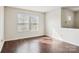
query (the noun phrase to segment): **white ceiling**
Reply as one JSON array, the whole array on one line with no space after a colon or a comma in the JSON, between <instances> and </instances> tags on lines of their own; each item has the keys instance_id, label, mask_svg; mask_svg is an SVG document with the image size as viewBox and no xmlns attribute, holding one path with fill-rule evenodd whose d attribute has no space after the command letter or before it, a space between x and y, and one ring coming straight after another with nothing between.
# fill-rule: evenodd
<instances>
[{"instance_id":1,"label":"white ceiling","mask_svg":"<svg viewBox=\"0 0 79 59\"><path fill-rule=\"evenodd\" d=\"M70 9L74 11L79 11L79 6L71 6L69 7L65 7L69 9Z\"/></svg>"},{"instance_id":2,"label":"white ceiling","mask_svg":"<svg viewBox=\"0 0 79 59\"><path fill-rule=\"evenodd\" d=\"M57 7L51 6L13 6L11 7L18 8L25 9L34 11L43 12L48 12Z\"/></svg>"},{"instance_id":3,"label":"white ceiling","mask_svg":"<svg viewBox=\"0 0 79 59\"><path fill-rule=\"evenodd\" d=\"M35 11L42 12L48 12L58 7L54 6L11 6L11 7L23 9ZM79 6L71 6L65 7L67 6L63 7L66 8L70 9L74 11L78 11L79 10Z\"/></svg>"}]
</instances>

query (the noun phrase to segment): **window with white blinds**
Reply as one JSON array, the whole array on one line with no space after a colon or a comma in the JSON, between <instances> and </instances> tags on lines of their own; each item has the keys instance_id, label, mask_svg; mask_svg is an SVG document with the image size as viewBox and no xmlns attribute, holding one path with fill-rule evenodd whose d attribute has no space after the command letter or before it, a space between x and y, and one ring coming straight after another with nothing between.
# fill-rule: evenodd
<instances>
[{"instance_id":1,"label":"window with white blinds","mask_svg":"<svg viewBox=\"0 0 79 59\"><path fill-rule=\"evenodd\" d=\"M20 32L33 31L38 31L39 29L39 16L35 15L26 14L20 13L18 14L17 15L17 31Z\"/></svg>"}]
</instances>

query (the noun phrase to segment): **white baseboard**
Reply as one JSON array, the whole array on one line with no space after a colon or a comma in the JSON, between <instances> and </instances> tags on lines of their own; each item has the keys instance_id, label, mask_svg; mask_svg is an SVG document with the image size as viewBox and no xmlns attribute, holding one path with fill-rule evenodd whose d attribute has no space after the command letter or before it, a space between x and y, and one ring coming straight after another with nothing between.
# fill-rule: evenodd
<instances>
[{"instance_id":1,"label":"white baseboard","mask_svg":"<svg viewBox=\"0 0 79 59\"><path fill-rule=\"evenodd\" d=\"M77 46L79 46L79 44L74 43L66 40L64 40L60 37L61 38L57 37L54 37L48 36L52 38L52 39L55 38L57 40L58 40L71 44Z\"/></svg>"},{"instance_id":2,"label":"white baseboard","mask_svg":"<svg viewBox=\"0 0 79 59\"><path fill-rule=\"evenodd\" d=\"M25 37L21 37L9 39L5 39L5 41L9 41L18 40L28 38L33 38L45 36L46 35L36 35L38 36L33 36Z\"/></svg>"}]
</instances>

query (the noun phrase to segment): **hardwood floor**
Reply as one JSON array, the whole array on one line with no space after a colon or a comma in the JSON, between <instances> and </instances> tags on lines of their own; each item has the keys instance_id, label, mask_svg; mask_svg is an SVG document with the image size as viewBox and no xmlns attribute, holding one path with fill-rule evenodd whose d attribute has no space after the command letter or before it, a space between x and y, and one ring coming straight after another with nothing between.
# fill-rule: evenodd
<instances>
[{"instance_id":1,"label":"hardwood floor","mask_svg":"<svg viewBox=\"0 0 79 59\"><path fill-rule=\"evenodd\" d=\"M27 39L23 39L11 41L6 41L4 44L2 51L2 53L79 53L79 47L68 43L57 40L49 38L50 37L40 37L38 38L33 38Z\"/></svg>"}]
</instances>

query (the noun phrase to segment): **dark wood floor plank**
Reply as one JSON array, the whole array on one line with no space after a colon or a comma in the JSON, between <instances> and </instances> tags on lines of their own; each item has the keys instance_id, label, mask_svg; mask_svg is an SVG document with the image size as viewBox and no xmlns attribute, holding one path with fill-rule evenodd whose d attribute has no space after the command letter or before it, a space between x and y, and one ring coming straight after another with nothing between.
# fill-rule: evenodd
<instances>
[{"instance_id":1,"label":"dark wood floor plank","mask_svg":"<svg viewBox=\"0 0 79 59\"><path fill-rule=\"evenodd\" d=\"M40 37L38 38L32 38L28 39L27 37L27 39L23 39L11 41L6 41L4 44L2 51L2 53L79 53L79 47L68 43L57 40L49 38L50 37Z\"/></svg>"}]
</instances>

